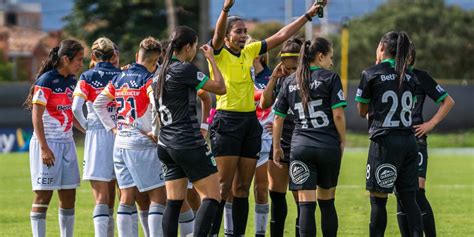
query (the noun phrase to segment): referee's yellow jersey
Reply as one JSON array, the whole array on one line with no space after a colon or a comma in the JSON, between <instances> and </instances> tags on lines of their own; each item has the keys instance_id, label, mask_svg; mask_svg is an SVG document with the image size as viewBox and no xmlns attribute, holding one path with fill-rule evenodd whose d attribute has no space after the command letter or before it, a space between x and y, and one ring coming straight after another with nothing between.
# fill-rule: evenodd
<instances>
[{"instance_id":1,"label":"referee's yellow jersey","mask_svg":"<svg viewBox=\"0 0 474 237\"><path fill-rule=\"evenodd\" d=\"M239 112L248 112L255 111L254 92L254 82L251 73L251 68L256 57L266 52L267 48L265 41L259 41L247 45L241 50L240 54L234 54L225 46L219 50L215 50L214 55L217 65L223 76L226 87L226 95L216 95L217 102L216 109L221 110ZM213 79L212 67L209 67L211 79Z\"/></svg>"}]
</instances>

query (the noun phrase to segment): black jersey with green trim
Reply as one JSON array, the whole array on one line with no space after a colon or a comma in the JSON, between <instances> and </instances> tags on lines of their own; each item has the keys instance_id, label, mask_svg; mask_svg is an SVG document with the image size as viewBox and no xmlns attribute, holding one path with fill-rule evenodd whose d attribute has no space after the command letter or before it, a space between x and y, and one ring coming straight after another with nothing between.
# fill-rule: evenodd
<instances>
[{"instance_id":1,"label":"black jersey with green trim","mask_svg":"<svg viewBox=\"0 0 474 237\"><path fill-rule=\"evenodd\" d=\"M159 105L160 123L160 127L159 144L174 149L194 149L205 145L205 141L200 131L200 125L197 117L196 106L196 100L197 90L201 89L204 84L210 79L194 65L187 62L183 62L173 59L168 69L166 79L160 99L156 104Z\"/></svg>"},{"instance_id":2,"label":"black jersey with green trim","mask_svg":"<svg viewBox=\"0 0 474 237\"><path fill-rule=\"evenodd\" d=\"M419 86L416 89L415 93L416 97L416 101L415 106L412 112L413 125L418 125L424 123L423 114L423 107L426 96L428 96L437 104L441 103L448 95L448 93L430 76L427 72L414 68L412 71L416 76L419 82Z\"/></svg>"},{"instance_id":3,"label":"black jersey with green trim","mask_svg":"<svg viewBox=\"0 0 474 237\"><path fill-rule=\"evenodd\" d=\"M299 87L296 81L296 74L291 75L284 81L281 91L278 96L274 109L276 116L286 117L287 112L290 108L294 112L295 120L295 127L291 143L292 147L301 146L308 146L335 149L339 149L340 141L333 118L332 110L339 107L343 107L347 105L344 95L340 78L336 73L317 67L311 67L311 75L309 79L310 91L310 95L308 103L308 107L304 110L299 93Z\"/></svg>"},{"instance_id":4,"label":"black jersey with green trim","mask_svg":"<svg viewBox=\"0 0 474 237\"><path fill-rule=\"evenodd\" d=\"M369 132L370 138L374 138L378 136L386 135L392 130L404 130L411 131L412 121L412 110L416 99L415 95L415 91L418 83L415 74L407 70L402 84L400 85L397 74L394 68L395 60L384 60L383 62L368 68L362 72L359 87L358 87L355 100L360 103L369 104L368 119Z\"/></svg>"},{"instance_id":5,"label":"black jersey with green trim","mask_svg":"<svg viewBox=\"0 0 474 237\"><path fill-rule=\"evenodd\" d=\"M295 127L294 120L294 114L291 108L287 111L287 115L284 120L282 134L281 141L282 139L282 145L289 147L291 146L291 142L293 133ZM284 83L289 77L289 76L285 77L282 77L278 79L274 88L273 94L274 98L277 98L281 91Z\"/></svg>"}]
</instances>

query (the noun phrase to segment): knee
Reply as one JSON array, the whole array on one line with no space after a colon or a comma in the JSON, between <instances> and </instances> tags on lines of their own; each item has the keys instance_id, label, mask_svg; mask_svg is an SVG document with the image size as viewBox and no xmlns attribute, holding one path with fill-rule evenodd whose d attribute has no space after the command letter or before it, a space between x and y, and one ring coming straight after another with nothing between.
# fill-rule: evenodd
<instances>
[{"instance_id":1,"label":"knee","mask_svg":"<svg viewBox=\"0 0 474 237\"><path fill-rule=\"evenodd\" d=\"M255 199L256 203L260 204L267 203L268 201L268 186L255 185Z\"/></svg>"},{"instance_id":2,"label":"knee","mask_svg":"<svg viewBox=\"0 0 474 237\"><path fill-rule=\"evenodd\" d=\"M34 199L34 204L49 204L53 194L52 192L42 192L40 193L36 193Z\"/></svg>"},{"instance_id":3,"label":"knee","mask_svg":"<svg viewBox=\"0 0 474 237\"><path fill-rule=\"evenodd\" d=\"M220 185L220 194L222 198L222 199L226 199L230 196L231 192L232 185L225 182L221 182Z\"/></svg>"},{"instance_id":4,"label":"knee","mask_svg":"<svg viewBox=\"0 0 474 237\"><path fill-rule=\"evenodd\" d=\"M233 191L234 196L239 197L248 197L249 195L250 184L247 184L242 182L238 182L234 190Z\"/></svg>"}]
</instances>

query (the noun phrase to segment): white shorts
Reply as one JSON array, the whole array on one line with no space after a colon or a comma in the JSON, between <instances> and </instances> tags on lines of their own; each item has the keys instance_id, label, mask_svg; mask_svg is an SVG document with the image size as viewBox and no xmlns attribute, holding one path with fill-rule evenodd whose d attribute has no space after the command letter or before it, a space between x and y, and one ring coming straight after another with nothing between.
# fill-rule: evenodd
<instances>
[{"instance_id":1,"label":"white shorts","mask_svg":"<svg viewBox=\"0 0 474 237\"><path fill-rule=\"evenodd\" d=\"M272 145L272 140L270 139L262 139L261 149L259 158L256 166L257 168L265 164L269 159L269 155L270 149Z\"/></svg>"},{"instance_id":2,"label":"white shorts","mask_svg":"<svg viewBox=\"0 0 474 237\"><path fill-rule=\"evenodd\" d=\"M114 136L110 130L109 132L104 129L93 129L91 130L87 130L85 138L84 158L83 165L83 180L89 180L109 182L115 178L113 158Z\"/></svg>"},{"instance_id":3,"label":"white shorts","mask_svg":"<svg viewBox=\"0 0 474 237\"><path fill-rule=\"evenodd\" d=\"M73 140L66 142L46 141L55 158L54 165L48 168L43 162L41 156L41 149L38 141L34 136L30 142L29 153L31 178L33 190L51 190L74 189L80 186L80 179L75 144Z\"/></svg>"},{"instance_id":4,"label":"white shorts","mask_svg":"<svg viewBox=\"0 0 474 237\"><path fill-rule=\"evenodd\" d=\"M164 186L165 184L164 176L162 172L162 166L160 161L158 158L157 148L131 149L114 147L114 168L119 188L122 189L133 187L137 187L140 192L144 192Z\"/></svg>"}]
</instances>

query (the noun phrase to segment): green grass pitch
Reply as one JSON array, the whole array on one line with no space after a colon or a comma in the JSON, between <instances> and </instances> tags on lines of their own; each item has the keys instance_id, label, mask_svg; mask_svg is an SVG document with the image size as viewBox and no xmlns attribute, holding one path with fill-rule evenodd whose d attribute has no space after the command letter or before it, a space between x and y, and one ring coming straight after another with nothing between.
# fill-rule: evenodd
<instances>
[{"instance_id":1,"label":"green grass pitch","mask_svg":"<svg viewBox=\"0 0 474 237\"><path fill-rule=\"evenodd\" d=\"M436 223L439 236L474 236L474 153L470 152L458 152L447 150L432 149L430 153L427 189L427 194L435 213ZM28 153L0 154L0 211L0 236L31 236L29 212L33 195L31 191ZM364 190L365 166L367 149L352 149L345 152L336 197L336 206L339 218L339 236L368 236L369 208L368 193ZM87 182L83 182L77 193L76 209L75 236L93 236L93 225L91 216L94 204L91 192L90 186ZM55 194L49 209L47 219L47 236L59 236L57 216L57 195ZM394 197L390 195L388 207L388 224L385 236L399 236L397 224ZM286 236L294 236L294 221L296 213L292 197L288 194L289 212L286 224ZM250 215L247 230L247 236L253 236L253 196L250 200ZM79 164L82 164L82 148L78 148ZM322 234L318 223L318 235ZM319 209L316 218L319 224Z\"/></svg>"}]
</instances>

